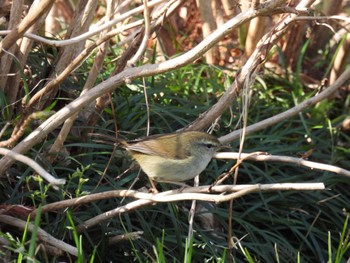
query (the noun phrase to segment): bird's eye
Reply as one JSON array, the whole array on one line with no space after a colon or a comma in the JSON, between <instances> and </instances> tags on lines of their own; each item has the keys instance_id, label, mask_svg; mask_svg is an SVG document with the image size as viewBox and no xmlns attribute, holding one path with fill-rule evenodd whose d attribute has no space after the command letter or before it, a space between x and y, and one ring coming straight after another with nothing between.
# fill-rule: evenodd
<instances>
[{"instance_id":1,"label":"bird's eye","mask_svg":"<svg viewBox=\"0 0 350 263\"><path fill-rule=\"evenodd\" d=\"M205 143L207 144L203 144L209 149L211 148L215 145L209 143Z\"/></svg>"}]
</instances>

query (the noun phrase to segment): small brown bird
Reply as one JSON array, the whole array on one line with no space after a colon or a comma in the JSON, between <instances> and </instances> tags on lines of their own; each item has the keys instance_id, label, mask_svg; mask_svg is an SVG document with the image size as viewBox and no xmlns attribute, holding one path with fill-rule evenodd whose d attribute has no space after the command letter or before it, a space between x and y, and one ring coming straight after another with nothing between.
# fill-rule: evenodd
<instances>
[{"instance_id":1,"label":"small brown bird","mask_svg":"<svg viewBox=\"0 0 350 263\"><path fill-rule=\"evenodd\" d=\"M193 178L204 170L212 158L214 154L221 146L219 140L213 136L203 132L189 131L180 132L162 135L155 135L132 141L122 141L121 144L138 163L151 180L166 182L182 182Z\"/></svg>"}]
</instances>

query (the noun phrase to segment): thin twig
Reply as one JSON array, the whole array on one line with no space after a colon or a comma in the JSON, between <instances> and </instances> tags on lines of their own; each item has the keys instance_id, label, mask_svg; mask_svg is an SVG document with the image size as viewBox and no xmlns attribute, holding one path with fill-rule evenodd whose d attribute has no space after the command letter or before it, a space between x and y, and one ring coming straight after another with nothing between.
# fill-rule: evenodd
<instances>
[{"instance_id":1,"label":"thin twig","mask_svg":"<svg viewBox=\"0 0 350 263\"><path fill-rule=\"evenodd\" d=\"M128 204L109 211L101 214L84 222L83 224L77 226L76 229L79 233L82 232L90 227L105 221L111 218L116 217L124 213L126 213L134 210L141 207L152 204L153 202L149 200L140 199L142 200L137 200Z\"/></svg>"},{"instance_id":2,"label":"thin twig","mask_svg":"<svg viewBox=\"0 0 350 263\"><path fill-rule=\"evenodd\" d=\"M30 167L51 184L54 185L60 185L65 184L66 180L64 179L58 179L54 177L45 170L37 163L33 160L28 157L5 148L0 148L0 155L4 155L9 157L14 160L21 162L29 166Z\"/></svg>"},{"instance_id":3,"label":"thin twig","mask_svg":"<svg viewBox=\"0 0 350 263\"><path fill-rule=\"evenodd\" d=\"M309 168L315 169L333 172L342 175L349 177L350 177L350 171L347 170L339 167L327 164L324 164L316 162L308 161L301 158L298 158L286 156L266 155L262 155L242 154L242 158L245 160L257 161L280 162L291 163L300 166L311 167ZM237 159L238 157L238 153L226 152L228 153L222 152L220 153L216 153L214 157L214 158L221 159Z\"/></svg>"},{"instance_id":4,"label":"thin twig","mask_svg":"<svg viewBox=\"0 0 350 263\"><path fill-rule=\"evenodd\" d=\"M192 241L193 237L193 230L194 218L196 210L196 206L197 204L196 200L192 200L191 205L191 207L189 213L188 224L189 222L188 228L188 230L187 241L189 245ZM194 179L194 187L198 187L199 185L199 175L197 175ZM188 262L187 259L188 258L185 258L184 262ZM186 253L186 257L187 256L188 253Z\"/></svg>"},{"instance_id":5,"label":"thin twig","mask_svg":"<svg viewBox=\"0 0 350 263\"><path fill-rule=\"evenodd\" d=\"M142 55L146 49L148 41L150 37L151 28L150 25L150 19L149 12L148 1L147 0L143 0L144 10L144 28L145 26L144 32L144 36L141 43L139 48L135 54L127 63L128 66L132 66L136 64L137 61L139 61Z\"/></svg>"},{"instance_id":6,"label":"thin twig","mask_svg":"<svg viewBox=\"0 0 350 263\"><path fill-rule=\"evenodd\" d=\"M132 232L119 235L114 236L109 238L108 241L108 245L111 246L111 245L115 245L123 241L127 241L128 242L131 240L135 240L140 239L144 232L142 231L134 231L136 232Z\"/></svg>"}]
</instances>

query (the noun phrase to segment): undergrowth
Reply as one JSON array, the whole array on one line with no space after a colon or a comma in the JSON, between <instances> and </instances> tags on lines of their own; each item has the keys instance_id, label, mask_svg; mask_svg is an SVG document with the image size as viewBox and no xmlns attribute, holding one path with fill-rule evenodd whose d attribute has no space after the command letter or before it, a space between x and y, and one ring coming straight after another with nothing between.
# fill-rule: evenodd
<instances>
[{"instance_id":1,"label":"undergrowth","mask_svg":"<svg viewBox=\"0 0 350 263\"><path fill-rule=\"evenodd\" d=\"M232 252L235 262L343 262L350 257L349 246L348 208L350 201L349 189L350 179L337 174L288 164L244 162L239 169L238 184L316 182L324 182L328 190L320 191L285 191L251 194L233 202L233 228L235 247ZM65 260L87 262L183 262L185 255L194 262L225 262L227 258L228 203L217 205L199 203L205 208L201 214L213 213L215 222L214 228L204 226L199 213L194 227L195 233L192 241L186 240L188 229L188 210L191 202L161 203L145 207L121 215L81 233L77 233L76 226L88 219L124 204L131 200L115 198L96 202L52 213L44 212L40 221L36 219L34 224L56 237L77 247L79 252L78 259L63 255L48 259L51 263ZM113 108L108 108L101 114L98 127L87 127L78 121L74 129L79 130L93 128L94 133L108 135L115 139L118 131L118 139L131 139L146 135L149 110L150 134L172 132L187 125L217 101L228 85L232 77L219 68L199 64L188 66L162 75L146 78L146 95L142 81L135 81L120 88L112 94ZM57 201L115 189L137 189L149 185L146 176L141 174L134 185L139 172L136 166L129 170L132 162L124 151L93 136L83 139L78 136L71 136L65 143L66 152L54 165L50 165L41 154L54 140L57 133L53 133L39 146L31 150L29 154L58 178L67 178L67 184L58 190L47 187L43 181L31 176L31 170L20 164L16 164L9 173L18 180L1 181L0 203L15 204L37 207ZM349 114L347 105L349 98L324 101L292 118L248 136L245 142L244 152L264 151L271 154L297 157L309 152L308 160L339 166L350 171L349 135L341 130L340 124ZM282 112L316 93L299 83L270 74L262 77L253 88L248 118L248 125ZM10 255L3 250L0 257L8 256L13 260L34 258L33 245L29 233L6 227L1 227L1 236L9 241L8 247ZM232 103L230 110L223 115L215 127L213 134L218 137L236 129L242 106L239 100ZM232 166L234 162L213 160L201 177L201 185L210 184L221 174ZM109 237L142 230L138 239L127 239L113 245L109 244ZM34 255L37 262L46 262L49 257L43 249ZM234 152L238 149L239 141L231 143ZM174 186L160 185L163 190ZM144 101L147 95L149 105Z\"/></svg>"}]
</instances>

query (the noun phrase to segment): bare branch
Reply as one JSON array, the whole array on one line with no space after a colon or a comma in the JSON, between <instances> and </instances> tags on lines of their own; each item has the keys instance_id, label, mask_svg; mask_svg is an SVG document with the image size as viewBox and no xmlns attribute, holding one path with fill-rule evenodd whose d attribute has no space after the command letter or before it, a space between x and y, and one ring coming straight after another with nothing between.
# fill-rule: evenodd
<instances>
[{"instance_id":1,"label":"bare branch","mask_svg":"<svg viewBox=\"0 0 350 263\"><path fill-rule=\"evenodd\" d=\"M122 195L137 198L142 198L142 199L132 202L126 205L109 211L99 215L86 221L77 227L77 231L81 232L95 225L126 212L129 212L143 206L156 202L168 202L188 200L199 200L218 203L236 199L252 192L290 190L321 190L325 189L324 183L285 183L287 184L245 185L238 185L234 186L230 185L222 186L213 186L215 187L207 186L186 188L183 190L162 192L158 194L151 194L138 192L129 190L125 191L120 191ZM210 194L203 194L204 191L208 193L212 192L216 192L220 189L220 194L216 195ZM235 189L238 191L225 195L221 193L226 192L229 192ZM201 193L194 191L199 189Z\"/></svg>"},{"instance_id":2,"label":"bare branch","mask_svg":"<svg viewBox=\"0 0 350 263\"><path fill-rule=\"evenodd\" d=\"M76 256L78 256L78 252L77 248L74 247L69 244L66 243L61 240L57 239L49 234L41 228L39 227L37 230L38 239L53 246L70 254ZM29 223L20 219L16 218L6 215L0 215L0 222L6 224L17 227L23 230L27 228L31 232L33 232L34 226L32 223Z\"/></svg>"},{"instance_id":3,"label":"bare branch","mask_svg":"<svg viewBox=\"0 0 350 263\"><path fill-rule=\"evenodd\" d=\"M310 190L322 190L326 188L323 183L284 183L280 184L232 185L203 186L193 187L177 190L172 190L156 194L145 193L132 190L116 190L99 193L48 204L42 207L41 212L51 211L79 205L99 200L120 197L127 197L140 199L123 206L104 213L86 221L85 223L77 227L78 231L82 231L92 226L116 216L123 213L131 211L143 206L148 205L154 202L170 202L188 200L199 200L218 203L236 199L245 195L255 192L289 190L297 190L301 191ZM36 210L31 213L31 216L35 216Z\"/></svg>"},{"instance_id":4,"label":"bare branch","mask_svg":"<svg viewBox=\"0 0 350 263\"><path fill-rule=\"evenodd\" d=\"M65 184L66 180L64 179L58 179L54 177L43 169L42 167L33 160L21 154L15 152L11 150L3 148L0 148L0 154L8 157L12 159L23 163L29 166L30 167L51 184L54 185L60 185Z\"/></svg>"},{"instance_id":5,"label":"bare branch","mask_svg":"<svg viewBox=\"0 0 350 263\"><path fill-rule=\"evenodd\" d=\"M311 167L309 168L315 169L333 172L339 174L350 177L350 171L336 166L309 161L299 158L291 157L287 156L265 155L258 155L246 154L242 153L240 158L247 160L253 161L276 162L280 162L291 163L300 166ZM227 152L221 152L215 154L214 158L221 159L239 159L239 153Z\"/></svg>"},{"instance_id":6,"label":"bare branch","mask_svg":"<svg viewBox=\"0 0 350 263\"><path fill-rule=\"evenodd\" d=\"M121 197L129 197L138 199L142 199L154 202L169 202L183 200L199 200L212 202L216 202L221 200L219 196L211 195L208 199L205 195L198 197L191 194L208 193L212 194L215 193L235 193L244 190L253 188L257 191L287 190L322 190L324 186L323 183L310 184L306 183L286 183L282 184L268 184L254 185L218 185L212 186L210 185L194 187L187 187L183 189L166 191L156 194L152 194L131 190L116 190L103 192L70 199L44 205L41 210L42 213L49 211L55 211L69 207L76 206L100 200ZM35 209L31 214L33 217L36 213Z\"/></svg>"}]
</instances>

